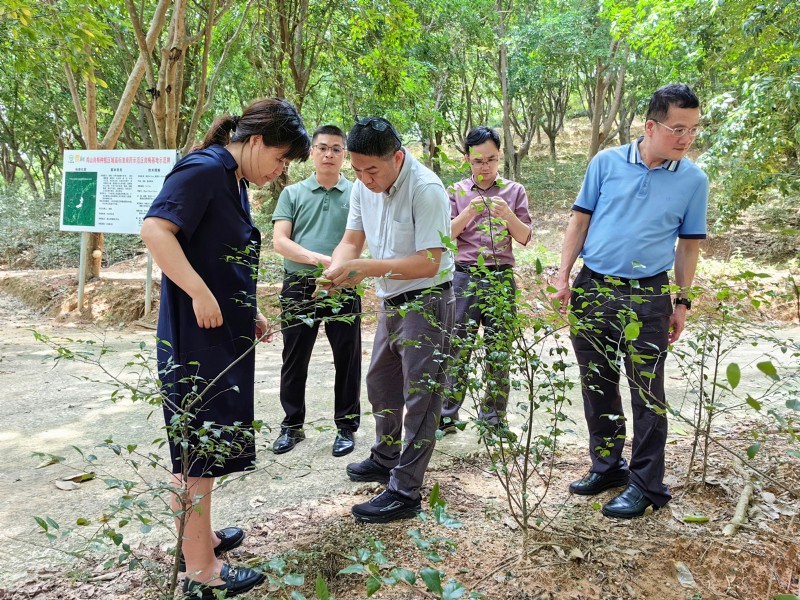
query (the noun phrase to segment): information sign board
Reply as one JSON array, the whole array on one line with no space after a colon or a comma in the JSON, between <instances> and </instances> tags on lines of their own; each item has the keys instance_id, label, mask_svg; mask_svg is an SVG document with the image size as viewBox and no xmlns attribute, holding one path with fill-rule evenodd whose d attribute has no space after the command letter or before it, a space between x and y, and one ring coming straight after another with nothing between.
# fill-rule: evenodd
<instances>
[{"instance_id":1,"label":"information sign board","mask_svg":"<svg viewBox=\"0 0 800 600\"><path fill-rule=\"evenodd\" d=\"M163 184L164 177L169 173L177 159L177 152L173 150L66 150L64 155L60 230L67 231L138 234L144 217Z\"/></svg>"}]
</instances>

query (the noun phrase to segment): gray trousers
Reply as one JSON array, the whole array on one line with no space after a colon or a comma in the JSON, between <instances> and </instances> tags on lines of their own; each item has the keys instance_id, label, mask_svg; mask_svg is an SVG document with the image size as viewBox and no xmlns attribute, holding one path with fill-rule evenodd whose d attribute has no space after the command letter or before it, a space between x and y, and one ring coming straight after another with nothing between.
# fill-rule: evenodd
<instances>
[{"instance_id":1,"label":"gray trousers","mask_svg":"<svg viewBox=\"0 0 800 600\"><path fill-rule=\"evenodd\" d=\"M455 301L452 288L421 297L421 310L399 310L384 302L381 307L369 370L366 377L367 391L376 422L376 441L372 449L372 457L378 464L392 469L388 489L408 498L417 499L433 451L442 402L441 392L449 353L449 338L453 326Z\"/></svg>"},{"instance_id":2,"label":"gray trousers","mask_svg":"<svg viewBox=\"0 0 800 600\"><path fill-rule=\"evenodd\" d=\"M455 272L453 282L453 288L456 298L455 322L452 342L453 362L447 372L447 386L449 390L442 409L442 417L448 417L453 421L459 420L459 410L469 393L467 382L469 376L472 351L480 326L484 327L484 350L482 360L483 377L485 384L485 394L478 407L478 419L490 425L497 425L505 422L510 390L511 329L516 313L516 286L512 268L487 272L473 266L473 273Z\"/></svg>"}]
</instances>

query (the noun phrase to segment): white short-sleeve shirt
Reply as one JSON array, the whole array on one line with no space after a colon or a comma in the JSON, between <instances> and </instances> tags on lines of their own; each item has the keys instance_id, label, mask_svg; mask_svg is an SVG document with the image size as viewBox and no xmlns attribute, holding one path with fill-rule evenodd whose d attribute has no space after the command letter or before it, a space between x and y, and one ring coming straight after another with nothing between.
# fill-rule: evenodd
<instances>
[{"instance_id":1,"label":"white short-sleeve shirt","mask_svg":"<svg viewBox=\"0 0 800 600\"><path fill-rule=\"evenodd\" d=\"M371 192L360 180L355 182L351 197L347 228L364 232L371 257L375 259L388 259L408 257L422 250L440 248L444 249L438 272L434 277L403 280L382 277L376 279L376 295L381 298L389 298L408 291L436 286L452 279L453 256L446 248L443 238L450 236L450 204L445 188L439 177L405 151L404 161L397 179L388 192L382 193Z\"/></svg>"}]
</instances>

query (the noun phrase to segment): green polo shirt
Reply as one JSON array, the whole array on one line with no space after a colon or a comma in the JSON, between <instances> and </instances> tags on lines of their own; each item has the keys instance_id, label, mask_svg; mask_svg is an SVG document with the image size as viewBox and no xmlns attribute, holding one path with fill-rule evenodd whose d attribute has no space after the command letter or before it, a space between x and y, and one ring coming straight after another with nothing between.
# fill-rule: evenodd
<instances>
[{"instance_id":1,"label":"green polo shirt","mask_svg":"<svg viewBox=\"0 0 800 600\"><path fill-rule=\"evenodd\" d=\"M308 250L330 256L344 234L348 216L352 183L342 176L333 188L327 190L318 181L313 173L305 180L289 186L282 191L272 218L273 222L281 220L290 221L292 225L291 239ZM314 266L293 261L285 258L284 263L285 270L291 273L314 270Z\"/></svg>"}]
</instances>

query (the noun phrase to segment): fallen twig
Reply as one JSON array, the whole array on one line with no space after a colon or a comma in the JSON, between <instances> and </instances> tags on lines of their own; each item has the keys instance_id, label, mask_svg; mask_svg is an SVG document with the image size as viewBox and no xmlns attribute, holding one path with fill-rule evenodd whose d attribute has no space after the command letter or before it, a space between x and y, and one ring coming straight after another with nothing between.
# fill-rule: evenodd
<instances>
[{"instance_id":1,"label":"fallen twig","mask_svg":"<svg viewBox=\"0 0 800 600\"><path fill-rule=\"evenodd\" d=\"M753 492L753 485L748 476L747 482L742 491L733 517L729 523L723 529L724 536L732 536L738 531L739 527L747 521L747 512Z\"/></svg>"}]
</instances>

